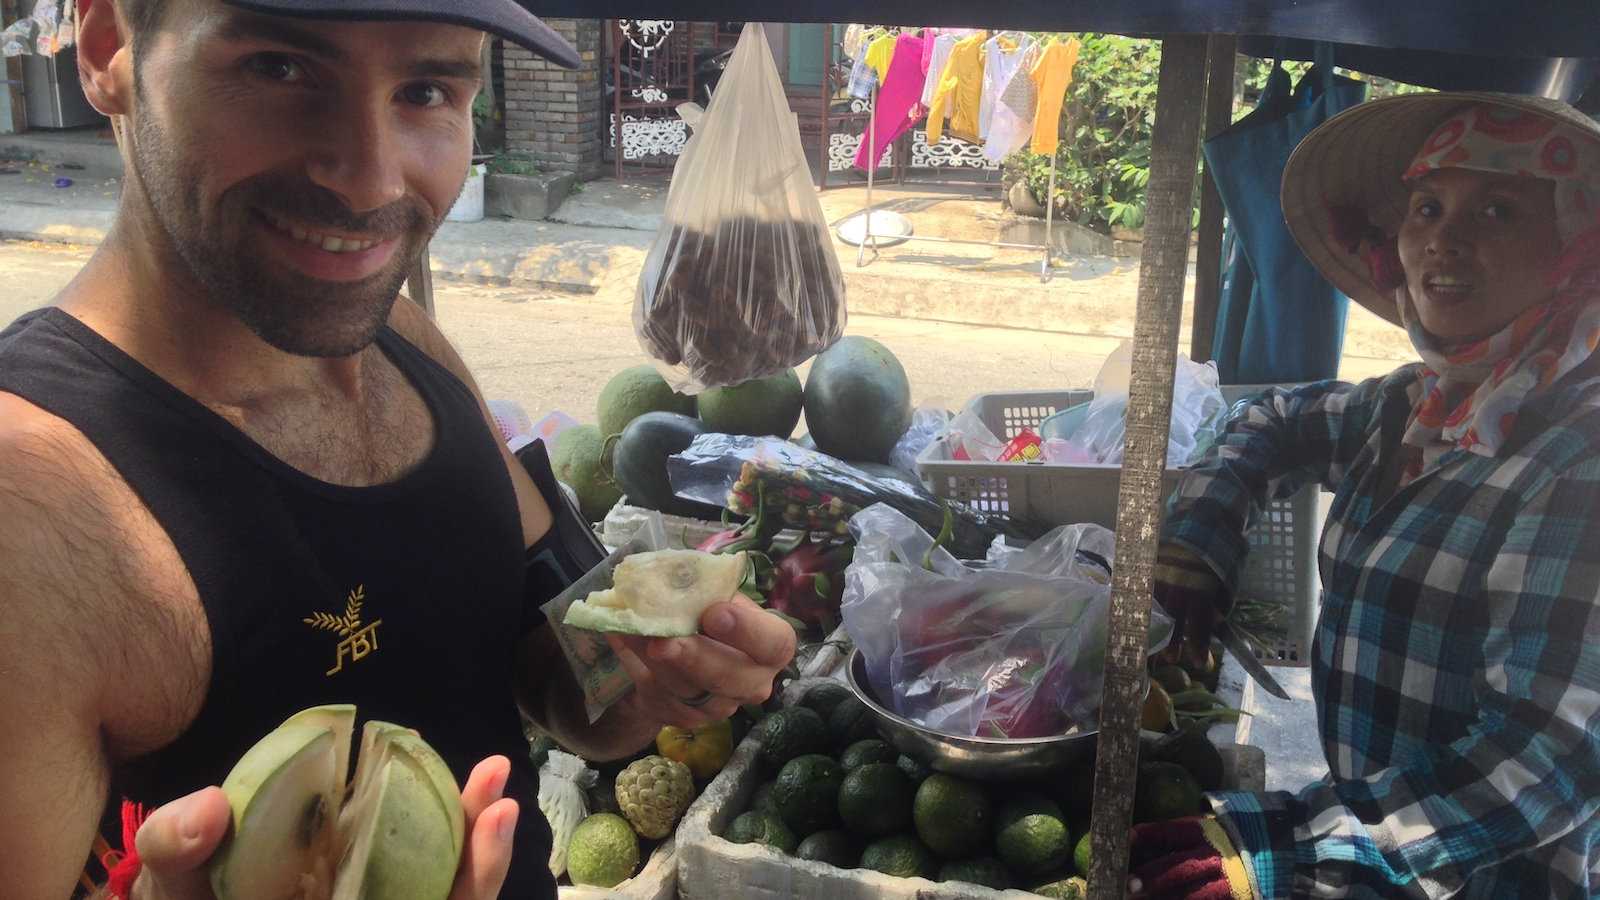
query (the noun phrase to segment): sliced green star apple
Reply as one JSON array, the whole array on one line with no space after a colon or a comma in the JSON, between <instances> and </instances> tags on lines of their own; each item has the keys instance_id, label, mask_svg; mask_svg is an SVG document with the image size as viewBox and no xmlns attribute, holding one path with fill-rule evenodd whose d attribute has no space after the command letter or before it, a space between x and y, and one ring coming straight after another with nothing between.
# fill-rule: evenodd
<instances>
[{"instance_id":1,"label":"sliced green star apple","mask_svg":"<svg viewBox=\"0 0 1600 900\"><path fill-rule=\"evenodd\" d=\"M414 730L374 720L364 726L354 780L346 782L356 709L348 705L314 707L295 714L245 753L221 785L232 812L231 830L210 863L211 883L219 900L444 900L452 884L465 841L465 825L458 787L447 766Z\"/></svg>"}]
</instances>

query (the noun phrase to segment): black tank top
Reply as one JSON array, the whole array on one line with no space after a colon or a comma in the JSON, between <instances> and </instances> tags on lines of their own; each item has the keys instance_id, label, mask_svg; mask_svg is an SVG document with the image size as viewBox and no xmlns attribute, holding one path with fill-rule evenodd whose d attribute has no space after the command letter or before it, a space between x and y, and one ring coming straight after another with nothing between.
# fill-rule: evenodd
<instances>
[{"instance_id":1,"label":"black tank top","mask_svg":"<svg viewBox=\"0 0 1600 900\"><path fill-rule=\"evenodd\" d=\"M220 417L166 382L69 314L52 307L25 315L0 334L0 391L13 393L75 426L109 460L166 531L189 570L207 616L213 649L211 682L197 719L173 744L118 768L113 776L112 813L122 796L153 806L222 780L241 754L293 712L316 704L355 703L362 721L372 717L414 727L446 760L462 785L475 762L498 752L513 762L507 793L521 804L510 877L502 896L519 899L556 896L547 865L551 836L537 805L537 780L512 694L514 645L529 620L522 609L525 547L513 488L499 449L469 389L450 372L386 327L376 344L409 380L432 413L436 435L432 451L416 469L388 484L360 489L321 482L283 463ZM121 833L106 835L118 847Z\"/></svg>"}]
</instances>

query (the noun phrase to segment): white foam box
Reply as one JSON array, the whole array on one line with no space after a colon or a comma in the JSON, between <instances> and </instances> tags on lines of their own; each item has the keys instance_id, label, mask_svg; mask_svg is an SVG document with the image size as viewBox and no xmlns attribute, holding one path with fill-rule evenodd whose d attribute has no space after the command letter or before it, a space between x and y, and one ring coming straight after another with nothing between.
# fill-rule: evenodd
<instances>
[{"instance_id":1,"label":"white foam box","mask_svg":"<svg viewBox=\"0 0 1600 900\"><path fill-rule=\"evenodd\" d=\"M842 869L823 863L795 858L758 844L734 844L721 837L736 816L746 810L763 774L758 761L759 745L753 734L739 745L726 768L717 776L688 810L677 831L678 893L683 900L910 900L1032 900L1039 896L1023 890L998 891L975 885L953 882L939 883L921 878L901 878L865 869ZM1233 789L1264 790L1265 760L1259 748L1237 745L1219 746L1224 763L1224 783ZM796 699L817 682L838 679L808 678L796 681L785 690L786 701Z\"/></svg>"}]
</instances>

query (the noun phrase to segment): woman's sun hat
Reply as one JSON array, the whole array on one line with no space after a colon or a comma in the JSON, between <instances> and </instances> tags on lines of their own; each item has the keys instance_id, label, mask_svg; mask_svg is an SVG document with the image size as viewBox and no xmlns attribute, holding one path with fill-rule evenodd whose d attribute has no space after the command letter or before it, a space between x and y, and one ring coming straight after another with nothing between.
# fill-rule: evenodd
<instances>
[{"instance_id":1,"label":"woman's sun hat","mask_svg":"<svg viewBox=\"0 0 1600 900\"><path fill-rule=\"evenodd\" d=\"M1380 241L1395 237L1406 213L1410 194L1407 174L1452 166L1553 178L1578 168L1571 186L1576 193L1557 200L1563 216L1562 241L1570 241L1573 216L1588 215L1588 227L1600 226L1600 123L1559 100L1497 93L1443 92L1405 95L1370 101L1344 111L1313 131L1299 144L1286 165L1281 186L1281 203L1288 228L1307 257L1335 287L1384 319L1400 324L1393 290L1375 284L1372 264L1354 245L1353 231L1365 228ZM1496 141L1525 148L1527 165L1507 163L1518 155L1476 161L1466 159L1458 129L1442 127L1469 112L1463 121L1470 130L1472 116L1484 121ZM1353 226L1350 217L1364 214L1365 221Z\"/></svg>"}]
</instances>

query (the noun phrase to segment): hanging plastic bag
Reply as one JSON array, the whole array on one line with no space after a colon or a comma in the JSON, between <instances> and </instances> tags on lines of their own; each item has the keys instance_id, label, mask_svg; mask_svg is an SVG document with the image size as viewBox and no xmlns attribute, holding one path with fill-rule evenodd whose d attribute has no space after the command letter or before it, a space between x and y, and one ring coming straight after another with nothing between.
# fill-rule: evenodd
<instances>
[{"instance_id":1,"label":"hanging plastic bag","mask_svg":"<svg viewBox=\"0 0 1600 900\"><path fill-rule=\"evenodd\" d=\"M848 569L841 610L846 629L865 658L869 683L896 713L937 731L953 735L1018 738L1050 736L1095 726L1103 690L1105 646L1110 607L1110 531L1094 524L1062 526L1039 540L1037 549L993 552L990 560L1001 568L970 569L934 544L924 529L894 509L879 504L861 511L850 522L858 546ZM1171 634L1171 619L1152 609L1148 648L1153 653L1165 645Z\"/></svg>"},{"instance_id":2,"label":"hanging plastic bag","mask_svg":"<svg viewBox=\"0 0 1600 900\"><path fill-rule=\"evenodd\" d=\"M843 333L846 318L844 285L828 227L814 188L794 118L761 26L748 22L712 98L676 166L661 227L642 269L634 310L635 330L646 352L672 369L666 375L677 389L691 391L734 384L788 370L834 343Z\"/></svg>"},{"instance_id":3,"label":"hanging plastic bag","mask_svg":"<svg viewBox=\"0 0 1600 900\"><path fill-rule=\"evenodd\" d=\"M567 851L573 832L588 814L585 790L596 783L598 776L580 757L558 750L551 750L547 760L539 770L538 789L538 807L550 825L553 839L548 864L553 877L560 878L567 870Z\"/></svg>"}]
</instances>

